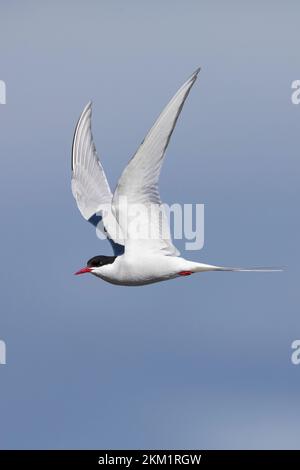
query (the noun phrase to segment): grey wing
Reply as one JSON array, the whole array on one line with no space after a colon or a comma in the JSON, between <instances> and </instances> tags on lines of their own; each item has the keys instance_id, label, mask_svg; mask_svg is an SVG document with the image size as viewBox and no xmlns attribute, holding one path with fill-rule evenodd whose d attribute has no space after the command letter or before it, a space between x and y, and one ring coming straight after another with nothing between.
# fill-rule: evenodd
<instances>
[{"instance_id":1,"label":"grey wing","mask_svg":"<svg viewBox=\"0 0 300 470\"><path fill-rule=\"evenodd\" d=\"M172 242L169 227L162 208L158 185L160 173L166 150L178 118L188 94L196 79L200 69L198 68L177 92L164 109L138 149L124 170L119 180L113 199L112 205L118 221L122 228L126 239L125 251L144 251L158 252L175 256L180 254ZM151 210L145 210L143 218L141 217L141 225L145 228L144 233L154 233L158 234L162 232L161 226L163 221L163 236L159 235L151 239L138 239L135 233L130 233L130 225L126 219L122 202L125 197L127 205L142 204L146 209L151 206Z\"/></svg>"},{"instance_id":2,"label":"grey wing","mask_svg":"<svg viewBox=\"0 0 300 470\"><path fill-rule=\"evenodd\" d=\"M98 157L92 135L91 126L92 105L90 101L83 111L79 119L75 130L72 149L72 183L71 181L72 192L82 216L91 223L96 226L102 220L110 242L116 255L124 251L122 232L111 210L112 194L104 171Z\"/></svg>"}]
</instances>

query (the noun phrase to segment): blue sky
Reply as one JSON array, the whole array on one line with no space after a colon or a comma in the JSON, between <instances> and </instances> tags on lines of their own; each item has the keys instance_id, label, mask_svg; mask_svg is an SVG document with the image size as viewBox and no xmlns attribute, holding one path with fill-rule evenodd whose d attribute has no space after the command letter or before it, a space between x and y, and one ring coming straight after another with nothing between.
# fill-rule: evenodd
<instances>
[{"instance_id":1,"label":"blue sky","mask_svg":"<svg viewBox=\"0 0 300 470\"><path fill-rule=\"evenodd\" d=\"M7 343L7 365L0 367L0 447L8 448L299 448L299 421L300 366L291 365L291 341L300 338L299 301L299 107L291 103L291 82L300 78L298 3L217 1L90 1L16 2L0 3L0 78L7 84L7 104L0 106L1 137L0 203L1 207L0 338ZM161 177L161 196L166 203L205 203L205 246L201 251L182 254L199 261L229 265L286 265L285 273L208 273L141 288L122 288L110 285L90 276L74 277L73 273L95 254L110 254L109 244L98 240L92 227L81 218L70 191L70 155L74 124L87 101L94 100L93 130L97 148L112 186L165 103L198 65L203 68L186 104L171 141Z\"/></svg>"}]
</instances>

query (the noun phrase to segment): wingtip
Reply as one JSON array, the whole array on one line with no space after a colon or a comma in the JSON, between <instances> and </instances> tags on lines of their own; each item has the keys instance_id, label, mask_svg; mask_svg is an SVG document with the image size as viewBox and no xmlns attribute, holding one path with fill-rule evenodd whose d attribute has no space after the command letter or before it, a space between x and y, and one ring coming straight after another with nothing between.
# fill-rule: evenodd
<instances>
[{"instance_id":1,"label":"wingtip","mask_svg":"<svg viewBox=\"0 0 300 470\"><path fill-rule=\"evenodd\" d=\"M83 119L86 119L86 117L88 114L91 119L92 111L92 100L90 100L86 105L83 110L77 122L74 133L72 147L71 169L72 173L74 170L74 144L77 132L81 122L82 122Z\"/></svg>"},{"instance_id":2,"label":"wingtip","mask_svg":"<svg viewBox=\"0 0 300 470\"><path fill-rule=\"evenodd\" d=\"M187 83L189 83L194 84L194 83L196 80L201 69L201 67L198 67L190 76L187 80L186 84Z\"/></svg>"},{"instance_id":3,"label":"wingtip","mask_svg":"<svg viewBox=\"0 0 300 470\"><path fill-rule=\"evenodd\" d=\"M92 108L93 103L91 99L86 105L82 114L85 114L83 113L90 109L92 109Z\"/></svg>"},{"instance_id":4,"label":"wingtip","mask_svg":"<svg viewBox=\"0 0 300 470\"><path fill-rule=\"evenodd\" d=\"M201 67L198 67L193 73L191 76L191 78L197 78L198 75L201 70Z\"/></svg>"}]
</instances>

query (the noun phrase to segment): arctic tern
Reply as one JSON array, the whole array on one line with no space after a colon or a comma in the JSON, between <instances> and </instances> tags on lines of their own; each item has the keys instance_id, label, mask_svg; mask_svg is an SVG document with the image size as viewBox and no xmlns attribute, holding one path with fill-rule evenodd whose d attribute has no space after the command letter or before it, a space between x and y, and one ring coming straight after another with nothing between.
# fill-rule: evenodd
<instances>
[{"instance_id":1,"label":"arctic tern","mask_svg":"<svg viewBox=\"0 0 300 470\"><path fill-rule=\"evenodd\" d=\"M161 201L158 188L159 177L167 146L185 101L196 79L200 69L197 69L177 92L164 109L121 175L113 195L96 151L91 130L92 105L90 101L82 112L75 130L72 149L72 191L82 216L96 227L101 219L114 252L113 256L95 256L88 261L86 266L74 274L90 273L112 284L128 286L139 286L186 276L196 273L211 271L276 271L280 269L264 268L237 268L217 266L190 261L183 258L172 242L169 226L163 235L160 230L161 216ZM141 203L145 208L140 224L158 235L147 237L137 235L128 222L128 208Z\"/></svg>"}]
</instances>

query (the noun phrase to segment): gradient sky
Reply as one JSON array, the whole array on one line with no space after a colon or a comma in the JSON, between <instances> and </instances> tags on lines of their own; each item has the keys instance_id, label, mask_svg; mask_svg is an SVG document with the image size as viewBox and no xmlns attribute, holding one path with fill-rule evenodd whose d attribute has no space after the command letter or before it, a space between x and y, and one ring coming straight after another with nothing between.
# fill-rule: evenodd
<instances>
[{"instance_id":1,"label":"gradient sky","mask_svg":"<svg viewBox=\"0 0 300 470\"><path fill-rule=\"evenodd\" d=\"M0 105L1 198L0 338L7 344L7 365L0 367L0 448L175 448L300 448L300 366L291 365L291 341L300 339L299 286L300 262L299 239L299 135L300 107L291 103L291 81L300 79L299 32L300 2L176 1L0 1L0 78L7 84L7 105ZM96 144L112 186L165 103L198 65L203 68L186 104L171 141L161 177L161 196L166 203L205 203L205 246L200 252L183 252L183 256L200 261L235 266L272 265L288 266L284 273L209 273L138 288L115 287L90 276L74 277L72 273L94 255L111 253L109 244L98 240L92 227L80 216L70 190L70 152L75 122L87 101L94 100L93 130Z\"/></svg>"}]
</instances>

